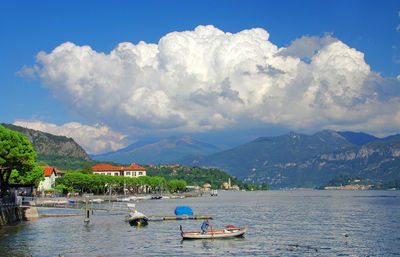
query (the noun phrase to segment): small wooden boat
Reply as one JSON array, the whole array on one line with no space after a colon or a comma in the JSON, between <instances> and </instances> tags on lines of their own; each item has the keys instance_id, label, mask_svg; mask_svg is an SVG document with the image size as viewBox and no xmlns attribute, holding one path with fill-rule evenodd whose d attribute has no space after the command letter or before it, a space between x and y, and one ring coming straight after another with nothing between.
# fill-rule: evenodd
<instances>
[{"instance_id":1,"label":"small wooden boat","mask_svg":"<svg viewBox=\"0 0 400 257\"><path fill-rule=\"evenodd\" d=\"M203 233L199 231L191 232L184 232L182 228L182 226L180 226L181 231L181 235L183 239L208 239L225 238L236 237L243 236L243 235L246 231L248 227L249 226L247 226L243 228L235 228L234 226L230 225L224 229L207 231L207 232L203 234Z\"/></svg>"}]
</instances>

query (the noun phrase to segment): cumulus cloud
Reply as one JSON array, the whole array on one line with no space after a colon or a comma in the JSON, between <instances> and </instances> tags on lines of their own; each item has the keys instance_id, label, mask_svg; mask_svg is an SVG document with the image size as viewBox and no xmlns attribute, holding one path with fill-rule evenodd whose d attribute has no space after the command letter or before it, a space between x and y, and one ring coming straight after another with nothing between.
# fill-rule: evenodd
<instances>
[{"instance_id":1,"label":"cumulus cloud","mask_svg":"<svg viewBox=\"0 0 400 257\"><path fill-rule=\"evenodd\" d=\"M47 123L39 121L19 120L14 122L14 125L25 127L49 133L73 138L76 142L84 148L88 153L93 154L103 153L106 151L117 150L127 146L131 142L127 140L127 136L113 131L107 126L103 126L96 124L93 126L84 125L74 122L67 123L61 126L57 126L56 124Z\"/></svg>"},{"instance_id":2,"label":"cumulus cloud","mask_svg":"<svg viewBox=\"0 0 400 257\"><path fill-rule=\"evenodd\" d=\"M279 54L283 56L289 56L298 57L302 59L307 61L315 55L319 50L325 46L338 40L334 38L328 33L325 37L311 36L304 36L300 38L293 41L289 47L281 49Z\"/></svg>"},{"instance_id":3,"label":"cumulus cloud","mask_svg":"<svg viewBox=\"0 0 400 257\"><path fill-rule=\"evenodd\" d=\"M25 65L20 69L22 70L17 71L15 74L23 77L31 79L35 79L36 77L36 73L37 73L39 69L37 65L32 66L34 67L29 67Z\"/></svg>"},{"instance_id":4,"label":"cumulus cloud","mask_svg":"<svg viewBox=\"0 0 400 257\"><path fill-rule=\"evenodd\" d=\"M157 44L141 42L134 44L127 42L121 43L109 53L97 52L89 46L79 46L69 42L63 43L49 53L41 52L37 54L37 67L35 71L42 81L43 85L51 90L55 98L59 99L70 111L89 124L101 123L126 134L133 129L152 132L165 131L196 132L227 128L276 125L280 125L295 129L319 129L330 126L351 126L374 129L380 126L372 122L378 117L386 124L398 129L400 124L393 111L400 109L400 94L391 88L400 87L397 79L388 82L370 70L370 66L364 61L364 54L328 34L322 37L305 36L295 40L287 47L280 47L269 41L269 33L264 29L256 28L233 33L225 32L211 25L199 26L192 31L172 32L161 38Z\"/></svg>"}]
</instances>

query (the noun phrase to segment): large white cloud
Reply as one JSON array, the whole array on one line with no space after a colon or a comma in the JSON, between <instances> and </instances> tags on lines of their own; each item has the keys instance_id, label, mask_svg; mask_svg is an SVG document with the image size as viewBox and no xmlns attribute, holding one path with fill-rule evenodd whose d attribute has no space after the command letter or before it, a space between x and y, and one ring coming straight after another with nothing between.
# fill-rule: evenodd
<instances>
[{"instance_id":1,"label":"large white cloud","mask_svg":"<svg viewBox=\"0 0 400 257\"><path fill-rule=\"evenodd\" d=\"M199 26L192 31L170 33L161 38L157 44L138 43L134 44L127 42L121 43L109 53L96 52L89 46L78 46L70 42L63 43L50 53L40 52L37 56L37 65L34 69L41 79L44 86L51 90L55 98L59 99L72 113L91 124L101 123L124 132L134 129L146 131L173 131L192 132L226 128L279 125L295 129L320 129L325 127L358 128L365 131L385 133L385 126L394 132L400 128L399 112L400 106L399 80L395 79L386 79L371 71L369 65L365 62L363 53L352 48L330 35L322 37L305 36L295 40L289 47L279 47L269 41L269 32L260 28L244 30L235 34L224 32L212 26Z\"/></svg>"},{"instance_id":2,"label":"large white cloud","mask_svg":"<svg viewBox=\"0 0 400 257\"><path fill-rule=\"evenodd\" d=\"M17 120L13 125L21 126L57 135L67 136L72 138L88 152L88 153L93 154L103 153L112 150L114 151L125 147L132 142L128 140L126 135L113 131L107 126L96 124L93 126L83 125L76 122L72 122L59 126L55 124L47 123L39 121Z\"/></svg>"}]
</instances>

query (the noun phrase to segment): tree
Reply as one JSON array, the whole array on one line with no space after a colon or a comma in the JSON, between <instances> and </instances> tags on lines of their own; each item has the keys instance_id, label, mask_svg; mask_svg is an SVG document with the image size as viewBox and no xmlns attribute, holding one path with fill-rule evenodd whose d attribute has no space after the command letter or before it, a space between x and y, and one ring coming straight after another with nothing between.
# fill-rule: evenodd
<instances>
[{"instance_id":1,"label":"tree","mask_svg":"<svg viewBox=\"0 0 400 257\"><path fill-rule=\"evenodd\" d=\"M246 184L246 190L253 191L259 190L258 189L257 185L253 184L255 183L250 183L252 184Z\"/></svg>"},{"instance_id":2,"label":"tree","mask_svg":"<svg viewBox=\"0 0 400 257\"><path fill-rule=\"evenodd\" d=\"M268 184L266 183L262 183L261 186L261 190L269 190Z\"/></svg>"},{"instance_id":3,"label":"tree","mask_svg":"<svg viewBox=\"0 0 400 257\"><path fill-rule=\"evenodd\" d=\"M93 172L91 166L92 165L86 164L85 164L81 171L81 173L86 174L92 174Z\"/></svg>"},{"instance_id":4,"label":"tree","mask_svg":"<svg viewBox=\"0 0 400 257\"><path fill-rule=\"evenodd\" d=\"M7 129L0 125L0 192L0 196L4 196L8 190L10 177L13 170L18 170L19 175L24 176L28 172L32 170L36 165L36 153L25 136L18 132Z\"/></svg>"},{"instance_id":5,"label":"tree","mask_svg":"<svg viewBox=\"0 0 400 257\"><path fill-rule=\"evenodd\" d=\"M153 191L153 192L157 190L157 188L159 192L161 189L161 188L165 187L166 181L164 178L160 177L148 177L148 179L147 183L151 191Z\"/></svg>"},{"instance_id":6,"label":"tree","mask_svg":"<svg viewBox=\"0 0 400 257\"><path fill-rule=\"evenodd\" d=\"M77 189L81 189L82 187L82 182L81 182L83 174L79 173L67 173L65 176L59 179L57 179L57 184L64 184L66 187L71 188L72 193L74 193L74 190Z\"/></svg>"},{"instance_id":7,"label":"tree","mask_svg":"<svg viewBox=\"0 0 400 257\"><path fill-rule=\"evenodd\" d=\"M173 193L179 191L184 191L186 188L186 182L182 180L170 180L168 181L167 182L167 187L169 190L169 191Z\"/></svg>"},{"instance_id":8,"label":"tree","mask_svg":"<svg viewBox=\"0 0 400 257\"><path fill-rule=\"evenodd\" d=\"M10 183L21 184L33 184L36 189L39 185L40 181L43 181L45 178L45 172L42 166L37 166L23 175L20 175L18 171L17 170L13 170L10 177Z\"/></svg>"}]
</instances>

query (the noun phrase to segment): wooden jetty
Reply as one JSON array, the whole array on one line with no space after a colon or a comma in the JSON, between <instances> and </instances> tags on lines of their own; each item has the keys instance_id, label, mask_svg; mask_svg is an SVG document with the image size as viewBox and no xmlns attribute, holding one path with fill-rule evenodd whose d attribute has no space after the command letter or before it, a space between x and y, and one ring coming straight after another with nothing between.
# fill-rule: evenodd
<instances>
[{"instance_id":1,"label":"wooden jetty","mask_svg":"<svg viewBox=\"0 0 400 257\"><path fill-rule=\"evenodd\" d=\"M21 207L27 209L27 212L34 212L31 218L48 217L58 217L81 216L85 216L85 223L89 223L89 215L90 211L98 211L117 212L121 213L132 212L132 209L124 202L112 202L112 204L98 204L93 202L89 204L89 198L85 197L85 202L74 200L57 199L40 201L36 198L29 199L21 202ZM187 214L183 215L157 215L147 216L149 221L157 221L180 220L200 220L213 219L213 215L190 215ZM80 210L84 210L84 214L38 214L37 210L38 208L75 209Z\"/></svg>"},{"instance_id":2,"label":"wooden jetty","mask_svg":"<svg viewBox=\"0 0 400 257\"><path fill-rule=\"evenodd\" d=\"M42 217L64 217L79 216L84 216L84 214L39 214L40 219Z\"/></svg>"}]
</instances>

